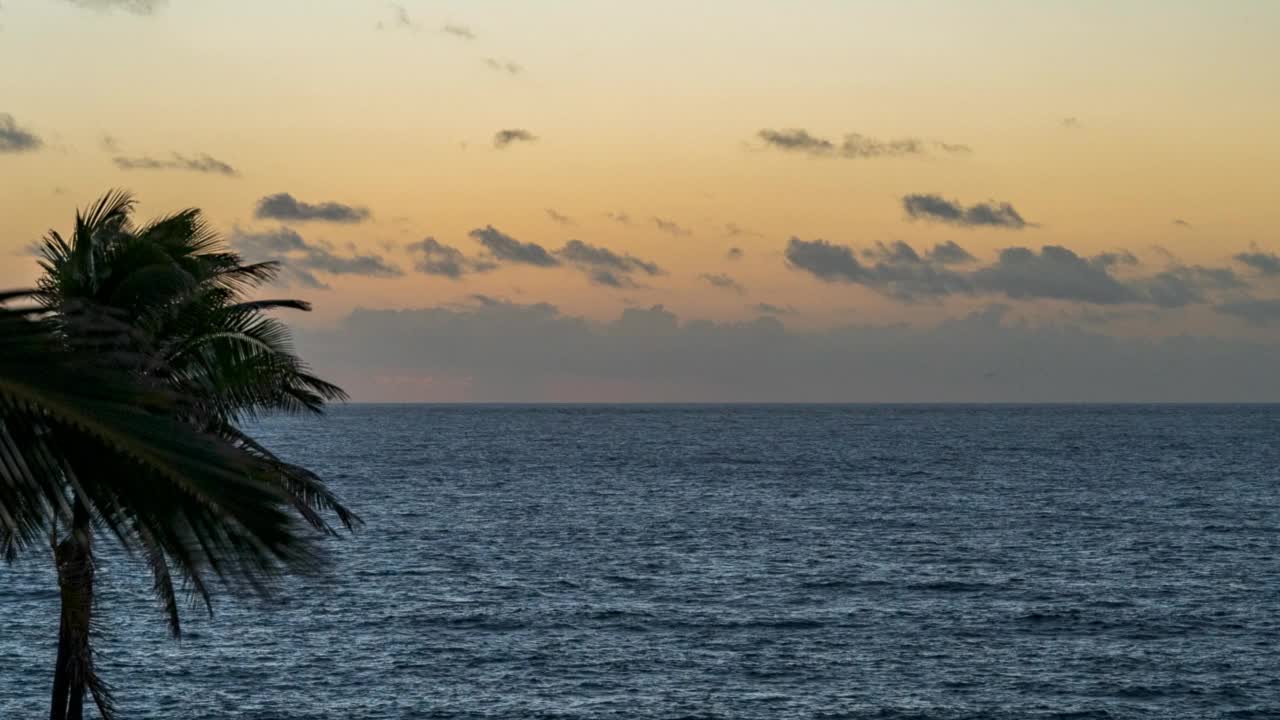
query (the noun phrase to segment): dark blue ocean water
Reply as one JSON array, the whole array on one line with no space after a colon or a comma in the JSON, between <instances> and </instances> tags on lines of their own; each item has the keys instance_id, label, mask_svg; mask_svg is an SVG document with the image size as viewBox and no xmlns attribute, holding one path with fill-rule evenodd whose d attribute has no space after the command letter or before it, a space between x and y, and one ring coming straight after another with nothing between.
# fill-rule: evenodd
<instances>
[{"instance_id":1,"label":"dark blue ocean water","mask_svg":"<svg viewBox=\"0 0 1280 720\"><path fill-rule=\"evenodd\" d=\"M276 418L256 430L269 446L320 471L369 522L361 534L332 544L337 563L331 579L290 583L276 603L223 600L212 620L190 612L186 640L172 644L137 565L110 557L103 566L104 666L128 718L918 718L1280 718L1280 407L477 407L349 406L320 421ZM36 718L45 713L57 624L56 592L47 557L0 568L0 718Z\"/></svg>"}]
</instances>

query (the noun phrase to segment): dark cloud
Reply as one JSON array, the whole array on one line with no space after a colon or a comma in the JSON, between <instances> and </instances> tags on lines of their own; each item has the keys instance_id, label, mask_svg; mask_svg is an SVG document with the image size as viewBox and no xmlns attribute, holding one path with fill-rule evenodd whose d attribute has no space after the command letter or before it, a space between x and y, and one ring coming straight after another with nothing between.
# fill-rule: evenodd
<instances>
[{"instance_id":1,"label":"dark cloud","mask_svg":"<svg viewBox=\"0 0 1280 720\"><path fill-rule=\"evenodd\" d=\"M535 142L538 138L534 135L525 129L506 129L498 131L494 136L493 143L495 148L504 148L516 142Z\"/></svg>"},{"instance_id":2,"label":"dark cloud","mask_svg":"<svg viewBox=\"0 0 1280 720\"><path fill-rule=\"evenodd\" d=\"M457 24L447 24L441 27L442 32L453 36L468 40L473 40L477 37L469 27Z\"/></svg>"},{"instance_id":3,"label":"dark cloud","mask_svg":"<svg viewBox=\"0 0 1280 720\"><path fill-rule=\"evenodd\" d=\"M432 237L426 237L422 241L409 244L406 249L415 256L414 269L421 273L457 279L469 274L484 273L497 268L496 263L482 258L468 258L458 249L438 242Z\"/></svg>"},{"instance_id":4,"label":"dark cloud","mask_svg":"<svg viewBox=\"0 0 1280 720\"><path fill-rule=\"evenodd\" d=\"M294 284L323 289L329 287L315 276L316 272L334 275L352 275L383 278L400 276L403 272L377 255L361 255L341 256L334 253L331 245L320 242L308 242L300 234L288 227L281 227L276 230L253 232L236 229L230 239L231 245L252 261L279 261L284 266L280 280L285 284Z\"/></svg>"},{"instance_id":5,"label":"dark cloud","mask_svg":"<svg viewBox=\"0 0 1280 720\"><path fill-rule=\"evenodd\" d=\"M552 267L560 265L559 261L538 244L521 242L489 225L483 228L474 229L468 234L483 246L495 260L544 267Z\"/></svg>"},{"instance_id":6,"label":"dark cloud","mask_svg":"<svg viewBox=\"0 0 1280 720\"><path fill-rule=\"evenodd\" d=\"M631 276L637 274L651 276L663 275L664 271L655 263L643 260L627 254L620 254L606 248L592 245L575 239L569 241L555 253L560 259L583 270L593 284L619 288L636 286Z\"/></svg>"},{"instance_id":7,"label":"dark cloud","mask_svg":"<svg viewBox=\"0 0 1280 720\"><path fill-rule=\"evenodd\" d=\"M691 230L680 225L677 222L667 219L655 217L653 219L656 227L661 231L676 237L681 237L688 236L692 234Z\"/></svg>"},{"instance_id":8,"label":"dark cloud","mask_svg":"<svg viewBox=\"0 0 1280 720\"><path fill-rule=\"evenodd\" d=\"M739 294L745 294L746 289L732 277L723 273L703 273L698 277L703 281L716 288L730 291Z\"/></svg>"},{"instance_id":9,"label":"dark cloud","mask_svg":"<svg viewBox=\"0 0 1280 720\"><path fill-rule=\"evenodd\" d=\"M1217 312L1240 319L1254 326L1271 326L1280 325L1280 299L1249 299L1220 304L1214 307Z\"/></svg>"},{"instance_id":10,"label":"dark cloud","mask_svg":"<svg viewBox=\"0 0 1280 720\"><path fill-rule=\"evenodd\" d=\"M750 306L749 308L759 313L771 315L793 315L798 313L792 306L780 306L768 303L763 302Z\"/></svg>"},{"instance_id":11,"label":"dark cloud","mask_svg":"<svg viewBox=\"0 0 1280 720\"><path fill-rule=\"evenodd\" d=\"M358 223L369 219L371 215L367 208L332 202L313 204L297 200L291 194L283 192L263 197L259 200L255 209L255 217L262 219L273 219L285 221L317 221L337 223Z\"/></svg>"},{"instance_id":12,"label":"dark cloud","mask_svg":"<svg viewBox=\"0 0 1280 720\"><path fill-rule=\"evenodd\" d=\"M43 140L30 131L18 126L13 116L7 113L0 113L0 153L15 153L33 151L43 146Z\"/></svg>"},{"instance_id":13,"label":"dark cloud","mask_svg":"<svg viewBox=\"0 0 1280 720\"><path fill-rule=\"evenodd\" d=\"M113 159L114 165L123 170L175 170L224 175L233 177L239 175L238 171L230 165L205 154L199 154L193 157L187 157L177 153L172 153L170 159L158 159L150 157L139 157L133 158L117 156Z\"/></svg>"},{"instance_id":14,"label":"dark cloud","mask_svg":"<svg viewBox=\"0 0 1280 720\"><path fill-rule=\"evenodd\" d=\"M828 282L862 285L893 298L908 302L957 295L996 295L1019 300L1053 299L1098 305L1139 304L1170 308L1207 302L1215 295L1244 288L1244 284L1229 268L1211 268L1176 264L1153 274L1129 276L1118 272L1138 266L1137 257L1123 251L1083 257L1062 246L1045 246L1038 251L1021 246L1003 249L994 262L969 270L959 271L952 266L974 262L972 255L954 243L939 245L924 256L905 243L879 244L858 254L852 248L820 240L808 241L792 238L784 253L789 266Z\"/></svg>"},{"instance_id":15,"label":"dark cloud","mask_svg":"<svg viewBox=\"0 0 1280 720\"><path fill-rule=\"evenodd\" d=\"M78 7L100 11L120 10L139 15L151 15L166 4L168 0L65 0Z\"/></svg>"},{"instance_id":16,"label":"dark cloud","mask_svg":"<svg viewBox=\"0 0 1280 720\"><path fill-rule=\"evenodd\" d=\"M484 58L484 62L487 67L498 72L503 72L512 75L517 75L523 72L523 67L517 63L509 60L503 60L491 58Z\"/></svg>"},{"instance_id":17,"label":"dark cloud","mask_svg":"<svg viewBox=\"0 0 1280 720\"><path fill-rule=\"evenodd\" d=\"M837 157L851 159L859 159L883 157L896 157L927 154L928 142L915 138L904 138L882 141L856 133L846 134L841 142L837 143L831 140L815 136L803 129L763 129L756 134L767 146L784 151L801 153L822 157ZM968 146L934 141L932 145L943 152L958 153L971 151Z\"/></svg>"},{"instance_id":18,"label":"dark cloud","mask_svg":"<svg viewBox=\"0 0 1280 720\"><path fill-rule=\"evenodd\" d=\"M571 226L575 224L572 218L566 215L562 214L551 208L547 208L545 211L548 217L554 222L561 225Z\"/></svg>"},{"instance_id":19,"label":"dark cloud","mask_svg":"<svg viewBox=\"0 0 1280 720\"><path fill-rule=\"evenodd\" d=\"M744 257L744 251L738 247L730 247L726 253L726 259L732 261L738 260Z\"/></svg>"},{"instance_id":20,"label":"dark cloud","mask_svg":"<svg viewBox=\"0 0 1280 720\"><path fill-rule=\"evenodd\" d=\"M1280 275L1280 255L1264 252L1255 247L1249 251L1236 254L1233 259L1262 275Z\"/></svg>"},{"instance_id":21,"label":"dark cloud","mask_svg":"<svg viewBox=\"0 0 1280 720\"><path fill-rule=\"evenodd\" d=\"M1163 338L1112 336L1068 322L1030 322L1000 305L927 327L867 325L808 331L786 327L775 312L748 322L716 322L682 319L664 307L629 308L610 322L594 323L545 303L520 304L488 297L467 303L406 310L356 310L333 330L300 329L297 337L301 352L318 363L317 371L340 382L362 400L430 400L436 396L406 396L406 388L426 392L454 378L466 391L465 400L504 402L604 401L941 402L1048 402L1255 401L1280 399L1274 368L1280 367L1280 345L1182 334ZM376 381L380 376L409 374L432 382L389 386Z\"/></svg>"},{"instance_id":22,"label":"dark cloud","mask_svg":"<svg viewBox=\"0 0 1280 720\"><path fill-rule=\"evenodd\" d=\"M1173 220L1171 224L1185 228L1191 228L1192 224L1185 220L1179 218Z\"/></svg>"},{"instance_id":23,"label":"dark cloud","mask_svg":"<svg viewBox=\"0 0 1280 720\"><path fill-rule=\"evenodd\" d=\"M903 208L911 219L920 219L941 222L964 227L998 227L1012 229L1021 229L1030 225L1009 203L980 203L966 207L957 202L948 200L936 194L913 194L902 197Z\"/></svg>"}]
</instances>

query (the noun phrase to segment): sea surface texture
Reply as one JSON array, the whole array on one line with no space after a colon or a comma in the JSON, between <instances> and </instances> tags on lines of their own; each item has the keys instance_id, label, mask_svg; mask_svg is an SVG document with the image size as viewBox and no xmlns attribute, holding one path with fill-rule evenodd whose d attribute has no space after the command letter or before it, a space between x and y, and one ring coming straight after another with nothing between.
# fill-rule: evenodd
<instances>
[{"instance_id":1,"label":"sea surface texture","mask_svg":"<svg viewBox=\"0 0 1280 720\"><path fill-rule=\"evenodd\" d=\"M255 427L256 436L288 458L317 469L368 522L359 533L329 543L336 563L328 578L289 582L273 603L220 597L212 619L193 606L182 643L171 642L141 565L114 553L101 562L102 671L114 685L123 718L352 719L846 718L893 719L1280 718L1280 407L459 407L356 405L336 408L326 420L270 419ZM56 586L46 551L0 569L0 719L46 717L58 621Z\"/></svg>"}]
</instances>

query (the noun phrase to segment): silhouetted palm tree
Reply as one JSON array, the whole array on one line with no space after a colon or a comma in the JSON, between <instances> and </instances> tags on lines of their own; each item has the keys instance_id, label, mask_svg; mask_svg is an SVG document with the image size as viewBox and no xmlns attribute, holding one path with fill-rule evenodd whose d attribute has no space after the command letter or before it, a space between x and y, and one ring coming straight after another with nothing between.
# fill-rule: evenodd
<instances>
[{"instance_id":1,"label":"silhouetted palm tree","mask_svg":"<svg viewBox=\"0 0 1280 720\"><path fill-rule=\"evenodd\" d=\"M176 579L208 605L214 579L236 588L263 592L282 571L313 568L319 557L316 545L291 524L282 502L323 533L336 531L321 514L330 511L348 529L358 521L309 470L281 461L238 429L241 420L265 411L321 412L326 401L345 397L340 389L313 376L291 349L287 327L264 313L276 308L309 309L296 300L246 300L246 293L272 278L278 270L274 263L247 264L223 247L196 210L186 210L137 228L130 220L134 202L126 193L113 191L78 216L69 241L51 231L39 245L44 273L35 296L45 314L35 321L59 346L81 377L133 378L120 388L164 401L139 404L146 419L183 427L169 446L164 435L153 437L156 452L182 454L181 441L198 439L223 460L214 484L206 466L204 484L178 465L167 470L94 434L80 445L77 424L55 433L41 429L66 425L57 415L40 412L20 447L37 448L45 435L55 439L38 494L22 496L21 515L5 541L13 548L29 544L35 529L52 533L63 604L51 715L54 720L81 718L86 692L92 696L104 718L112 714L110 693L92 669L94 535L113 537L146 559L175 637L181 633Z\"/></svg>"}]
</instances>

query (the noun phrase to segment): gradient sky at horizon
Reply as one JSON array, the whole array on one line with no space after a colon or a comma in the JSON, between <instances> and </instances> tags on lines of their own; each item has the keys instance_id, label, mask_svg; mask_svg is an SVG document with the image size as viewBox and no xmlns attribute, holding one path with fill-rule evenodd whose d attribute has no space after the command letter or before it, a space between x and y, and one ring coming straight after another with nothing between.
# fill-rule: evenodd
<instances>
[{"instance_id":1,"label":"gradient sky at horizon","mask_svg":"<svg viewBox=\"0 0 1280 720\"><path fill-rule=\"evenodd\" d=\"M29 285L38 269L24 249L50 227L66 231L75 210L112 186L134 190L144 217L196 205L246 254L286 258L298 268L287 291L314 301L314 314L292 318L313 361L365 399L607 400L686 399L1280 399L1263 369L1280 341L1280 206L1275 168L1280 166L1280 4L1273 2L762 1L613 3L561 2L2 0L0 24L0 287ZM1032 355L1047 364L1078 352L1103 359L1075 384L1057 381L1080 365L1015 376ZM966 355L946 333L969 326L990 352ZM946 263L927 251L953 241L973 258ZM920 354L965 357L970 365L941 372ZM751 366L721 383L711 367L719 362ZM1134 378L1163 376L1167 364L1182 368L1135 394ZM458 350L423 349L425 333ZM528 353L541 342L560 344L560 354ZM869 342L891 359L864 362ZM863 368L858 378L839 379L840 365ZM381 335L352 330L373 317ZM268 216L254 210L281 192Z\"/></svg>"}]
</instances>

